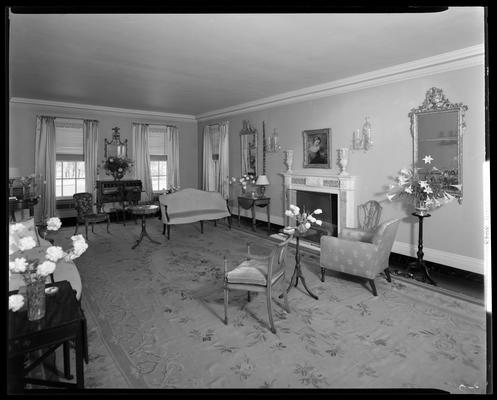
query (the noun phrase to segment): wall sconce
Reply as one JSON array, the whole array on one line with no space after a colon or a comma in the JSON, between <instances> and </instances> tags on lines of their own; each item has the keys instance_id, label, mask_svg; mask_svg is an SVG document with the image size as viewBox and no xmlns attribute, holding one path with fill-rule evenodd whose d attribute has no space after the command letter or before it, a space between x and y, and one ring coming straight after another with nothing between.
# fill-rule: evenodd
<instances>
[{"instance_id":1,"label":"wall sconce","mask_svg":"<svg viewBox=\"0 0 497 400\"><path fill-rule=\"evenodd\" d=\"M362 127L362 132L358 129L354 131L353 138L353 149L356 150L364 149L365 151L370 149L373 144L371 130L371 125L369 119L369 117L365 117L365 121Z\"/></svg>"},{"instance_id":2,"label":"wall sconce","mask_svg":"<svg viewBox=\"0 0 497 400\"><path fill-rule=\"evenodd\" d=\"M275 153L281 150L282 147L278 144L278 134L274 128L272 135L271 135L267 138L266 147L266 151L271 153ZM263 122L263 133L265 128L264 124L264 120Z\"/></svg>"}]
</instances>

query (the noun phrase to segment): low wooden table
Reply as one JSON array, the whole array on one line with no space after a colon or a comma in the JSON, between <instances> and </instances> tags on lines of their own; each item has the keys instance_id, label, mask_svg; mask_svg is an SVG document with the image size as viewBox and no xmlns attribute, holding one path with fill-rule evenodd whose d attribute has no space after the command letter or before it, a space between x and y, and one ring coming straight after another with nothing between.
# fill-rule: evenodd
<instances>
[{"instance_id":1,"label":"low wooden table","mask_svg":"<svg viewBox=\"0 0 497 400\"><path fill-rule=\"evenodd\" d=\"M9 383L13 391L22 391L25 383L47 386L75 388L80 389L84 388L84 375L83 362L85 358L88 363L86 320L74 292L69 282L65 280L47 285L47 287L56 286L59 290L54 294L46 296L46 315L38 321L28 321L26 308L15 312L9 311L8 320L8 349L9 371ZM64 365L64 375L66 379L72 379L70 372L69 341L74 340L76 357L76 383L71 383L30 378L25 376L30 371L39 364L58 347L63 345ZM26 354L31 353L38 350L42 350L46 352L29 366L24 366L24 358ZM18 290L9 292L9 295L18 294Z\"/></svg>"},{"instance_id":2,"label":"low wooden table","mask_svg":"<svg viewBox=\"0 0 497 400\"><path fill-rule=\"evenodd\" d=\"M146 216L154 214L159 210L159 205L134 205L127 208L133 215L138 215L142 217L142 228L140 236L136 243L131 249L135 249L141 242L145 235L152 243L161 244L158 242L153 240L148 234L146 230Z\"/></svg>"},{"instance_id":3,"label":"low wooden table","mask_svg":"<svg viewBox=\"0 0 497 400\"><path fill-rule=\"evenodd\" d=\"M251 209L252 213L252 230L256 232L256 215L255 208L256 206L261 207L266 207L267 211L268 233L270 235L270 229L271 225L270 220L270 197L258 197L238 196L238 224L240 227L240 207L247 209Z\"/></svg>"}]
</instances>

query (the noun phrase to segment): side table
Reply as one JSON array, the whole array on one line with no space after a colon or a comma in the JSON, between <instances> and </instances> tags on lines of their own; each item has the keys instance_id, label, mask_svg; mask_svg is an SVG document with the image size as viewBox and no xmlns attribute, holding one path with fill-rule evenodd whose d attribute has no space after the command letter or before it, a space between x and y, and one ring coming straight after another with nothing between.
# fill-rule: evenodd
<instances>
[{"instance_id":1,"label":"side table","mask_svg":"<svg viewBox=\"0 0 497 400\"><path fill-rule=\"evenodd\" d=\"M267 211L268 231L269 236L271 227L270 218L270 197L258 197L238 196L238 224L240 227L240 207L247 209L251 209L252 215L252 230L256 232L256 215L255 208L256 206L261 207L266 207Z\"/></svg>"},{"instance_id":2,"label":"side table","mask_svg":"<svg viewBox=\"0 0 497 400\"><path fill-rule=\"evenodd\" d=\"M416 267L421 269L423 273L423 281L428 280L429 283L436 286L436 282L431 278L424 260L423 259L424 254L423 251L423 219L431 216L431 214L422 214L415 212L411 215L418 217L419 222L418 233L418 243L417 260L409 264L405 274L409 277L409 273L412 267Z\"/></svg>"},{"instance_id":3,"label":"side table","mask_svg":"<svg viewBox=\"0 0 497 400\"><path fill-rule=\"evenodd\" d=\"M153 240L148 234L146 230L146 216L154 214L159 210L159 206L155 205L134 205L127 208L134 215L140 215L142 218L142 227L140 236L136 243L131 249L135 249L141 242L145 235L151 242L157 244L161 244L158 242Z\"/></svg>"},{"instance_id":4,"label":"side table","mask_svg":"<svg viewBox=\"0 0 497 400\"><path fill-rule=\"evenodd\" d=\"M293 235L296 239L296 249L295 258L296 262L294 271L291 278L290 283L287 289L287 294L293 286L298 286L299 277L304 287L311 297L318 300L318 296L311 292L307 286L302 271L300 263L300 254L299 250L300 244L300 238L315 234L312 230L308 230L302 233L296 230ZM282 229L280 232L286 234ZM281 297L284 295L280 295L280 299Z\"/></svg>"},{"instance_id":5,"label":"side table","mask_svg":"<svg viewBox=\"0 0 497 400\"><path fill-rule=\"evenodd\" d=\"M27 316L27 310L14 312L9 311L8 320L8 345L9 377L20 382L19 389L23 388L25 383L30 383L45 386L63 387L80 389L84 388L84 377L83 362L85 358L87 363L87 343L86 320L69 281L61 281L47 285L47 287L56 286L59 290L54 294L46 296L46 315L38 321L28 321ZM76 383L43 380L24 376L29 372L60 346L64 345L64 376L68 379L72 379L70 372L69 341L75 341ZM44 354L28 366L23 366L25 355L40 349L46 350ZM9 295L18 293L18 291L10 291Z\"/></svg>"}]
</instances>

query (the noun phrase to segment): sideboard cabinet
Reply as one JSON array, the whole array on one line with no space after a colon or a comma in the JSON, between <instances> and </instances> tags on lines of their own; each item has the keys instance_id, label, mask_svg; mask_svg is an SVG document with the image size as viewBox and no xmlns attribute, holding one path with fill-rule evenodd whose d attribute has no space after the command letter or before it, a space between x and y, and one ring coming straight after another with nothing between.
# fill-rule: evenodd
<instances>
[{"instance_id":1,"label":"sideboard cabinet","mask_svg":"<svg viewBox=\"0 0 497 400\"><path fill-rule=\"evenodd\" d=\"M112 181L108 180L96 180L97 197L96 202L99 210L102 210L104 203L113 203L115 202L120 203L123 208L124 206L124 201L135 203L141 200L142 184L141 180L116 180Z\"/></svg>"}]
</instances>

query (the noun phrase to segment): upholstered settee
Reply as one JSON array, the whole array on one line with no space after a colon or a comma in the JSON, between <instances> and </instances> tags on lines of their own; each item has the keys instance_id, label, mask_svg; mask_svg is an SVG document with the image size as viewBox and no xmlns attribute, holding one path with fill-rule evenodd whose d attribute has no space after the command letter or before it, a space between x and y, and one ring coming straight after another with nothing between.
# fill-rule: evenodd
<instances>
[{"instance_id":1,"label":"upholstered settee","mask_svg":"<svg viewBox=\"0 0 497 400\"><path fill-rule=\"evenodd\" d=\"M170 194L163 194L159 196L159 199L164 235L167 227L167 238L170 239L170 225L183 224L196 222L200 222L201 228L201 233L203 233L203 221L212 220L216 223L216 220L227 217L230 230L231 228L231 213L229 209L227 200L224 199L219 192L204 191L192 188L186 188Z\"/></svg>"},{"instance_id":2,"label":"upholstered settee","mask_svg":"<svg viewBox=\"0 0 497 400\"><path fill-rule=\"evenodd\" d=\"M70 283L73 289L76 293L76 297L78 301L81 299L82 291L82 284L79 272L74 262L72 261L59 260L53 275L47 278L47 283L51 283L52 278L54 282L66 280ZM34 222L34 218L30 218L22 222L18 222L26 226L29 235L37 242L37 246L29 250L25 250L22 254L18 254L28 260L33 260L37 259L41 261L45 261L46 249L53 245L50 241L43 239L39 234ZM21 274L13 273L9 279L9 291L17 290L26 285ZM16 258L16 252L10 257L12 258Z\"/></svg>"}]
</instances>

